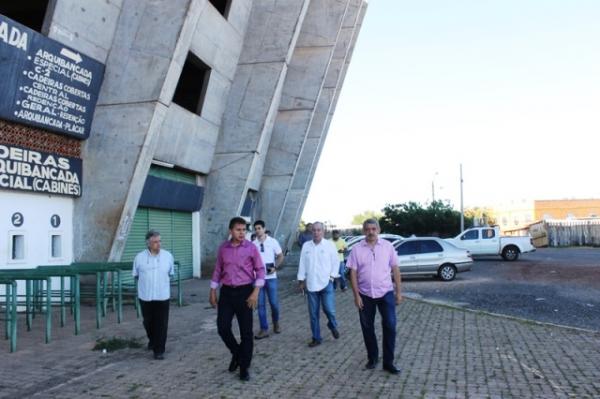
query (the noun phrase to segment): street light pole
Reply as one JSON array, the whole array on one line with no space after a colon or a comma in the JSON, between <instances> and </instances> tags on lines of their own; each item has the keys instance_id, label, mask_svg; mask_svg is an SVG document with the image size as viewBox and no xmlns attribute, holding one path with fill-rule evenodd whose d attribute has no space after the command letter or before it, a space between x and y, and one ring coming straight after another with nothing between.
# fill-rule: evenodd
<instances>
[{"instance_id":1,"label":"street light pole","mask_svg":"<svg viewBox=\"0 0 600 399\"><path fill-rule=\"evenodd\" d=\"M464 216L463 195L463 179L462 162L460 165L460 228L461 234L464 230Z\"/></svg>"},{"instance_id":2,"label":"street light pole","mask_svg":"<svg viewBox=\"0 0 600 399\"><path fill-rule=\"evenodd\" d=\"M435 180L436 176L440 173L436 172L435 172L432 178L431 186L432 192L432 203L436 202L435 201Z\"/></svg>"}]
</instances>

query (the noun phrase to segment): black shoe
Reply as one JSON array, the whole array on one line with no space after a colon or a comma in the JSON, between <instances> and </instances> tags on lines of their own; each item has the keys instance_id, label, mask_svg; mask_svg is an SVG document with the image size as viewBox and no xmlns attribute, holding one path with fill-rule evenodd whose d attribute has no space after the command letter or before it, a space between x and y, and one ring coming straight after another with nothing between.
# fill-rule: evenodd
<instances>
[{"instance_id":1,"label":"black shoe","mask_svg":"<svg viewBox=\"0 0 600 399\"><path fill-rule=\"evenodd\" d=\"M378 363L378 360L370 360L366 363L365 368L368 369L375 369Z\"/></svg>"},{"instance_id":2,"label":"black shoe","mask_svg":"<svg viewBox=\"0 0 600 399\"><path fill-rule=\"evenodd\" d=\"M250 375L248 371L249 370L240 370L240 372L239 377L241 381L250 381Z\"/></svg>"},{"instance_id":3,"label":"black shoe","mask_svg":"<svg viewBox=\"0 0 600 399\"><path fill-rule=\"evenodd\" d=\"M154 355L154 359L157 360L164 360L164 354L162 353L155 353Z\"/></svg>"},{"instance_id":4,"label":"black shoe","mask_svg":"<svg viewBox=\"0 0 600 399\"><path fill-rule=\"evenodd\" d=\"M392 364L390 365L384 365L382 369L392 374L396 375L401 373L401 369L396 367L396 366Z\"/></svg>"},{"instance_id":5,"label":"black shoe","mask_svg":"<svg viewBox=\"0 0 600 399\"><path fill-rule=\"evenodd\" d=\"M321 342L314 339L312 339L310 343L307 345L310 347L315 347L321 344Z\"/></svg>"},{"instance_id":6,"label":"black shoe","mask_svg":"<svg viewBox=\"0 0 600 399\"><path fill-rule=\"evenodd\" d=\"M228 369L229 372L233 372L239 367L239 363L237 359L237 358L232 356L231 362L230 363Z\"/></svg>"},{"instance_id":7,"label":"black shoe","mask_svg":"<svg viewBox=\"0 0 600 399\"><path fill-rule=\"evenodd\" d=\"M331 332L334 338L337 339L340 337L340 334L338 330L336 329L332 329Z\"/></svg>"}]
</instances>

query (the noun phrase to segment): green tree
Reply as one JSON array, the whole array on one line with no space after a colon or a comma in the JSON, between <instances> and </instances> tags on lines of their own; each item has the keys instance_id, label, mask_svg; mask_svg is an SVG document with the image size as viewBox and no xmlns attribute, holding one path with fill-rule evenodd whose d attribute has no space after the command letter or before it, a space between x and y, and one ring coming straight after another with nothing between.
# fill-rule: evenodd
<instances>
[{"instance_id":1,"label":"green tree","mask_svg":"<svg viewBox=\"0 0 600 399\"><path fill-rule=\"evenodd\" d=\"M383 210L384 215L380 219L381 228L383 232L408 236L412 235L421 236L453 237L460 232L460 212L456 211L449 202L437 201L429 203L425 208L422 204L415 202L410 202L392 205L387 205ZM465 225L472 225L472 219L465 217Z\"/></svg>"},{"instance_id":2,"label":"green tree","mask_svg":"<svg viewBox=\"0 0 600 399\"><path fill-rule=\"evenodd\" d=\"M365 211L361 213L353 216L351 224L354 225L362 225L362 224L365 220L370 218L377 219L381 218L384 215L380 212L376 211Z\"/></svg>"}]
</instances>

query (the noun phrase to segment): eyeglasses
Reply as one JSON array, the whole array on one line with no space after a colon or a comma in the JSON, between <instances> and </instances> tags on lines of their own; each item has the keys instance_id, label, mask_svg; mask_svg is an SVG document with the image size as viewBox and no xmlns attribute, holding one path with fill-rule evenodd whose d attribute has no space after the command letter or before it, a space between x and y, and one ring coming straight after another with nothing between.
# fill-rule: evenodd
<instances>
[{"instance_id":1,"label":"eyeglasses","mask_svg":"<svg viewBox=\"0 0 600 399\"><path fill-rule=\"evenodd\" d=\"M260 251L263 252L264 252L264 244L262 243L260 243Z\"/></svg>"}]
</instances>

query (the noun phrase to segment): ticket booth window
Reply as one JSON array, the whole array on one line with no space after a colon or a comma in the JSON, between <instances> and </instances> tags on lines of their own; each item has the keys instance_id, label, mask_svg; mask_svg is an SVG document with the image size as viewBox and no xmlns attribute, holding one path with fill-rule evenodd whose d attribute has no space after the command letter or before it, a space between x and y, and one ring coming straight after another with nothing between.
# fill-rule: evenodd
<instances>
[{"instance_id":1,"label":"ticket booth window","mask_svg":"<svg viewBox=\"0 0 600 399\"><path fill-rule=\"evenodd\" d=\"M53 234L52 236L51 234L51 258L62 258L62 236L57 234Z\"/></svg>"},{"instance_id":2,"label":"ticket booth window","mask_svg":"<svg viewBox=\"0 0 600 399\"><path fill-rule=\"evenodd\" d=\"M21 234L12 233L10 240L11 249L10 247L11 260L15 261L24 260L25 258L25 236Z\"/></svg>"}]
</instances>

